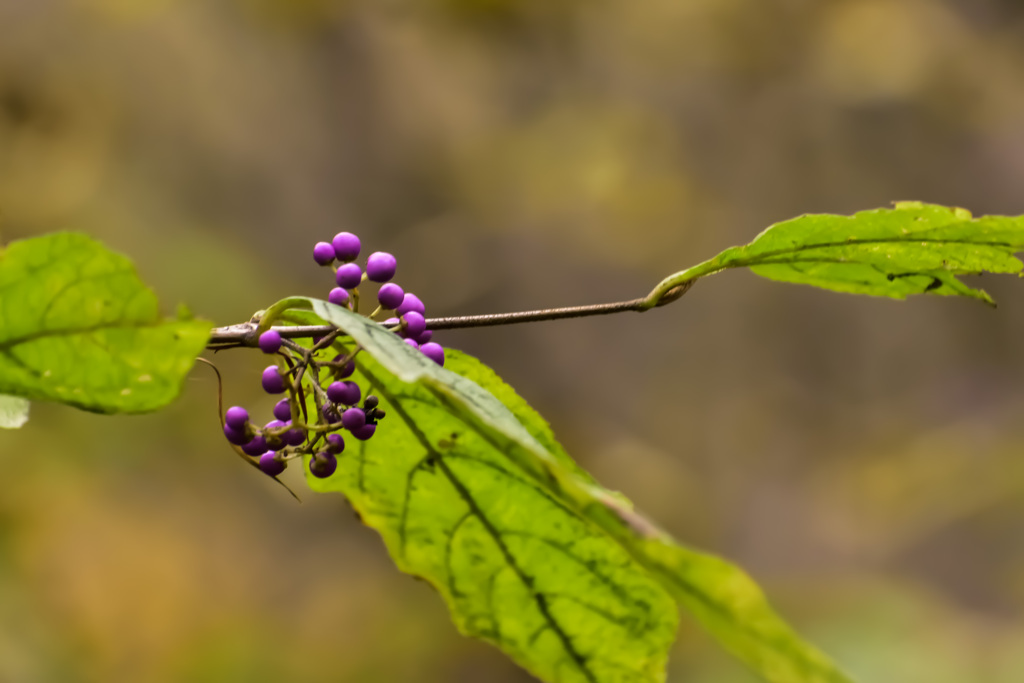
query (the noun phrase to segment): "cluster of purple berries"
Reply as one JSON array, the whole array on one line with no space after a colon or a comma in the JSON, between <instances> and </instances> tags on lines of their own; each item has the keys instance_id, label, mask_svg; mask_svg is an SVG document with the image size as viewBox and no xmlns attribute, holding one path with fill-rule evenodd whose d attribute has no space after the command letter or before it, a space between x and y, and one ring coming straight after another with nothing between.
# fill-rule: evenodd
<instances>
[{"instance_id":1,"label":"cluster of purple berries","mask_svg":"<svg viewBox=\"0 0 1024 683\"><path fill-rule=\"evenodd\" d=\"M345 440L339 432L346 429L357 440L367 440L375 434L377 422L385 416L376 396L367 396L360 407L361 390L358 384L346 379L355 372L354 361L338 355L334 360L322 365L332 367L326 389L317 385L327 399L322 402L321 414L312 426L292 426L304 407L291 398L283 398L273 408L273 420L260 427L251 421L248 411L240 406L233 406L226 411L224 433L229 442L239 446L245 454L257 459L259 468L271 477L285 471L288 460L310 454L309 469L313 475L322 478L332 475L337 468L337 456L345 449ZM262 386L268 394L282 394L289 391L285 376L277 365L270 365L263 371ZM259 346L265 353L272 354L280 350L282 342L279 332L271 330L260 335Z\"/></svg>"},{"instance_id":2,"label":"cluster of purple berries","mask_svg":"<svg viewBox=\"0 0 1024 683\"><path fill-rule=\"evenodd\" d=\"M342 343L336 341L326 348L339 347L344 351L330 360L318 360L327 341L314 347L314 354L300 353L303 349L292 342L285 342L278 330L270 329L259 335L258 346L267 355L279 355L282 361L266 368L262 375L262 387L269 395L289 394L274 406L273 420L260 427L251 421L248 411L240 406L231 406L224 416L224 433L229 442L254 459L263 472L275 477L285 470L290 460L309 455L309 470L316 477L327 478L337 470L337 457L345 449L344 429L353 438L364 441L372 437L385 414L376 396L369 395L362 401L361 387L349 378L356 372L354 358L359 349L350 350ZM336 287L329 294L329 302L359 311L359 285L368 280L380 284L377 294L378 305L369 318L390 310L396 316L383 321L403 337L405 342L438 364L444 365L444 348L431 340L432 332L426 329L423 301L391 281L396 271L396 257L384 252L375 252L368 257L364 271L355 261L361 249L359 237L342 231L330 243L320 242L314 246L314 258L319 265L334 267ZM311 391L316 410L311 410L306 392ZM296 383L293 377L300 375L302 380Z\"/></svg>"},{"instance_id":3,"label":"cluster of purple berries","mask_svg":"<svg viewBox=\"0 0 1024 683\"><path fill-rule=\"evenodd\" d=\"M342 232L335 236L331 242L319 242L314 246L313 259L320 265L334 267L336 287L329 292L328 302L358 311L358 288L365 280L380 284L377 294L378 307L369 317L391 310L396 316L386 319L384 324L397 326L396 331L404 338L406 343L422 352L429 358L440 365L444 365L444 348L431 340L433 333L426 328L424 303L414 294L406 292L397 284L391 281L396 272L397 260L392 254L384 252L373 252L366 260L365 271L354 261L358 258L361 248L360 239L352 233Z\"/></svg>"}]
</instances>

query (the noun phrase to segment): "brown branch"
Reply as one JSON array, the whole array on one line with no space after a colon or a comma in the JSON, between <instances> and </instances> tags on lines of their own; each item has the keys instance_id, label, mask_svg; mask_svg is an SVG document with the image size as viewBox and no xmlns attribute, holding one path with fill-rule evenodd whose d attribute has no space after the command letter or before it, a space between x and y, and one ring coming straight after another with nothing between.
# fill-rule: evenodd
<instances>
[{"instance_id":1,"label":"brown branch","mask_svg":"<svg viewBox=\"0 0 1024 683\"><path fill-rule=\"evenodd\" d=\"M525 323L613 314L629 311L642 312L651 308L645 297L626 301L603 304L555 308L518 312L469 316L460 316L426 319L426 329L433 330L458 329ZM257 345L256 321L212 329L207 348L213 350ZM272 328L280 333L285 339L319 337L338 332L334 325L296 325L292 326L276 326ZM694 281L689 281L667 292L657 303L657 307L673 302L689 290Z\"/></svg>"}]
</instances>

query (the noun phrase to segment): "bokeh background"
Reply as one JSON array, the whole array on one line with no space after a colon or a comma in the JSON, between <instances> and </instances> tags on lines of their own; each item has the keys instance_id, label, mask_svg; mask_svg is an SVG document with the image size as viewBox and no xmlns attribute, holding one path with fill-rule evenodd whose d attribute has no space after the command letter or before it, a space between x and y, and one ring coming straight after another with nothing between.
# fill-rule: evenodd
<instances>
[{"instance_id":1,"label":"bokeh background","mask_svg":"<svg viewBox=\"0 0 1024 683\"><path fill-rule=\"evenodd\" d=\"M179 301L217 324L237 323L284 294L326 295L331 278L311 262L311 244L345 229L398 256L400 283L421 295L434 315L481 313L618 300L643 295L662 277L748 239L772 222L813 211L847 213L909 198L961 206L980 213L1024 214L1024 3L1000 0L0 0L0 228L6 241L66 228L84 231L131 255L171 312ZM571 454L686 542L724 555L748 568L797 627L866 682L1003 683L1024 681L1024 347L1024 286L1013 278L982 279L1001 309L947 299L869 300L769 282L735 271L702 281L682 301L649 313L442 334L439 340L484 358L550 420ZM360 525L341 498L304 493L302 505L236 459L218 434L213 373L197 366L180 401L159 415L116 419L38 404L26 429L0 434L0 679L3 683L218 681L510 683L531 680L490 647L458 636L436 594L393 569L376 534ZM752 678L685 619L668 679L688 683L751 683ZM258 391L259 352L219 353L228 400L268 414L272 402Z\"/></svg>"}]
</instances>

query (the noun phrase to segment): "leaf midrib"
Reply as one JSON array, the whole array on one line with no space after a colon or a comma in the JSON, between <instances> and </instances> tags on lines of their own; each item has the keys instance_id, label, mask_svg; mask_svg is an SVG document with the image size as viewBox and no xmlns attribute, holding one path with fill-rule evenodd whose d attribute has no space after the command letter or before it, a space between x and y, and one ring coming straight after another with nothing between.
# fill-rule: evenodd
<instances>
[{"instance_id":1,"label":"leaf midrib","mask_svg":"<svg viewBox=\"0 0 1024 683\"><path fill-rule=\"evenodd\" d=\"M669 571L665 566L645 562L642 553L635 554L631 552L630 555L645 568L661 578L662 583L671 585L705 606L708 610L718 615L719 619L732 624L749 639L760 644L770 651L784 650L785 640L780 641L775 635L743 627L743 622L732 612L724 608L706 592L682 578L678 572ZM502 450L499 444L486 431L474 430L498 451ZM802 658L798 661L810 666L812 670L821 671L818 662L813 659ZM773 624L785 634L792 634L791 629L780 619ZM462 422L469 430L474 428L456 412L452 412L454 416ZM844 677L836 678L830 676L828 680L845 682L850 679ZM807 651L813 655L819 655L818 650L808 647ZM620 542L610 534L609 535L616 543Z\"/></svg>"},{"instance_id":2,"label":"leaf midrib","mask_svg":"<svg viewBox=\"0 0 1024 683\"><path fill-rule=\"evenodd\" d=\"M157 328L164 325L166 321L154 320L153 321L136 323L108 322L91 326L72 328L62 328L42 331L13 338L0 343L0 350L11 350L18 346L49 337L80 335L86 335L100 331L121 329L132 330L152 328Z\"/></svg>"},{"instance_id":3,"label":"leaf midrib","mask_svg":"<svg viewBox=\"0 0 1024 683\"><path fill-rule=\"evenodd\" d=\"M506 563L529 592L537 609L559 640L567 654L590 683L599 683L587 664L586 658L575 649L568 635L551 613L544 596L534 589L533 580L519 565L502 539L499 531L483 512L470 492L444 461L444 456L435 449L404 408L398 398L391 393L377 377L362 366L360 371L388 401L428 454L426 458L432 460L435 466L439 468L468 507L470 511L480 522L501 553Z\"/></svg>"},{"instance_id":4,"label":"leaf midrib","mask_svg":"<svg viewBox=\"0 0 1024 683\"><path fill-rule=\"evenodd\" d=\"M756 264L761 260L818 249L831 248L845 246L855 246L877 244L915 242L926 242L931 244L942 245L948 244L953 245L962 244L987 247L1006 250L1018 249L1019 245L1003 242L989 242L972 240L934 239L907 236L902 238L881 238L848 240L800 245L800 246L763 252L733 261L726 261L720 268L737 267L748 267ZM757 239L749 245L737 249L741 251L746 251L757 245ZM718 259L712 259L711 263Z\"/></svg>"}]
</instances>

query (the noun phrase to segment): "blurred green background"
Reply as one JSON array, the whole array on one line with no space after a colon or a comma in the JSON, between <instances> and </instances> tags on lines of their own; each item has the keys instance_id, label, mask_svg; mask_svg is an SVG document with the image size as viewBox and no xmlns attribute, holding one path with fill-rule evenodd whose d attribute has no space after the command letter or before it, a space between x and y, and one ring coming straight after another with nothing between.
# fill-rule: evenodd
<instances>
[{"instance_id":1,"label":"blurred green background","mask_svg":"<svg viewBox=\"0 0 1024 683\"><path fill-rule=\"evenodd\" d=\"M169 310L179 301L218 324L237 323L284 294L327 295L331 278L311 262L311 245L344 229L399 257L399 283L421 295L433 315L480 313L610 301L643 295L663 276L751 238L770 223L812 210L846 213L908 198L957 205L982 213L1024 214L1024 2L989 0L0 0L0 228L6 241L66 228L85 231L132 256ZM865 682L1006 683L1024 680L1024 348L1024 287L1012 278L982 280L1001 308L923 296L905 303L857 298L774 283L738 271L700 282L681 302L646 314L440 334L439 341L482 357L549 418L571 454L684 540L734 559L761 581L784 614ZM376 535L356 521L342 498L302 493L303 505L236 459L218 433L212 372L197 366L180 401L159 415L114 419L38 404L26 429L0 434L0 676L3 683L217 681L512 683L530 680L495 650L457 635L435 593L393 569ZM670 682L748 683L754 680L686 620L671 662ZM268 417L272 401L260 394L258 351L219 353L229 400Z\"/></svg>"}]
</instances>

